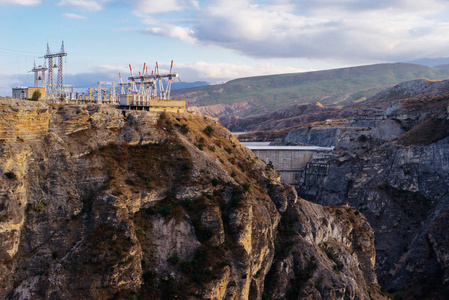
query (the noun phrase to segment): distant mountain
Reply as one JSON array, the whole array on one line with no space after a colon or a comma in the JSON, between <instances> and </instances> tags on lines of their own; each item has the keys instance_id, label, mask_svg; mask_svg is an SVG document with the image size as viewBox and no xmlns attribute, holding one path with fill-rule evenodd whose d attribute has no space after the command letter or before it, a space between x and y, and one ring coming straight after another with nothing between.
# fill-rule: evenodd
<instances>
[{"instance_id":1,"label":"distant mountain","mask_svg":"<svg viewBox=\"0 0 449 300\"><path fill-rule=\"evenodd\" d=\"M175 97L190 100L192 107L204 113L220 118L239 117L245 117L270 112L298 104L313 104L319 102L328 106L337 106L362 101L382 90L402 82L422 78L437 80L449 78L449 70L433 68L416 64L396 63L394 64L381 64L312 72L263 76L243 78L230 81L224 84L177 90L171 93Z\"/></svg>"},{"instance_id":2,"label":"distant mountain","mask_svg":"<svg viewBox=\"0 0 449 300\"><path fill-rule=\"evenodd\" d=\"M414 124L403 125L410 128L416 125L414 122L421 122L426 116L442 109L445 109L449 103L449 80L436 81L423 79L420 79L401 83L393 87L384 90L362 102L350 104L342 107L332 107L315 104L310 104L296 105L280 109L273 112L240 118L232 117L222 118L220 123L232 131L241 131L256 132L252 135L248 135L247 139L264 140L273 140L283 135L294 128L314 125L322 123L327 124L327 120L340 120L355 118L377 118L382 119L394 109L398 115L404 115L415 116L408 119ZM397 107L402 107L402 110Z\"/></svg>"},{"instance_id":3,"label":"distant mountain","mask_svg":"<svg viewBox=\"0 0 449 300\"><path fill-rule=\"evenodd\" d=\"M203 81L197 81L195 82L173 82L173 84L171 86L171 90L175 90L182 89L198 87L210 85L207 82Z\"/></svg>"},{"instance_id":4,"label":"distant mountain","mask_svg":"<svg viewBox=\"0 0 449 300\"><path fill-rule=\"evenodd\" d=\"M417 64L435 68L440 68L440 66L447 65L449 64L449 57L441 58L442 57L438 58L423 58L409 61L403 62L406 63Z\"/></svg>"}]
</instances>

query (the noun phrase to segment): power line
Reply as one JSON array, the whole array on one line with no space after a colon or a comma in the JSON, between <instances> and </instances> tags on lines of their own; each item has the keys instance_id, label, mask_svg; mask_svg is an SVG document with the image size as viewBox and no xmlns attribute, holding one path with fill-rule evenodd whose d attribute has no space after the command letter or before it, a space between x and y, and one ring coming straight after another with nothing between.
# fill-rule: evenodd
<instances>
[{"instance_id":1,"label":"power line","mask_svg":"<svg viewBox=\"0 0 449 300\"><path fill-rule=\"evenodd\" d=\"M3 50L17 52L21 52L35 54L42 55L42 53L33 52L29 51L18 50L5 48L0 48L0 50Z\"/></svg>"},{"instance_id":2,"label":"power line","mask_svg":"<svg viewBox=\"0 0 449 300\"><path fill-rule=\"evenodd\" d=\"M3 51L0 51L0 55L2 56L19 57L23 57L36 58L39 56L33 56L29 55L19 54L11 53Z\"/></svg>"}]
</instances>

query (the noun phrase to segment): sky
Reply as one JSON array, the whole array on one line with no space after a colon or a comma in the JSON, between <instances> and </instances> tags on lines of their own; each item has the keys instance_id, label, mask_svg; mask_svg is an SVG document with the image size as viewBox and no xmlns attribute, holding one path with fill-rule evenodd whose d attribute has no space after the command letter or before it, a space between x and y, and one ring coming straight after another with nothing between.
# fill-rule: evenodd
<instances>
[{"instance_id":1,"label":"sky","mask_svg":"<svg viewBox=\"0 0 449 300\"><path fill-rule=\"evenodd\" d=\"M52 53L59 52L62 40L67 54L64 66L65 84L72 84L79 88L91 87L98 81L119 81L118 72L127 78L130 63L135 73L142 69L144 62L152 68L157 60L162 71L169 69L170 61L174 60L174 71L178 73L183 82L205 81L212 84L249 76L300 72L388 62L406 61L426 57L449 57L449 0L214 0L208 1L194 0L0 0L0 96L10 96L12 86L33 86L32 70L34 61L38 65L43 65L48 43Z\"/></svg>"}]
</instances>

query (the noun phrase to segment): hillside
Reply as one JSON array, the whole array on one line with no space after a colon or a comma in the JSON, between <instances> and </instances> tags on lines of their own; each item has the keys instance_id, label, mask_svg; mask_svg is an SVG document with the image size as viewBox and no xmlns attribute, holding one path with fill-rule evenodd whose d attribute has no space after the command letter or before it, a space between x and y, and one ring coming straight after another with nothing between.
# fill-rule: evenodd
<instances>
[{"instance_id":1,"label":"hillside","mask_svg":"<svg viewBox=\"0 0 449 300\"><path fill-rule=\"evenodd\" d=\"M322 104L328 106L342 105L363 100L386 88L402 82L420 78L437 79L445 79L449 77L449 70L436 69L425 66L412 64L398 63L394 64L381 64L322 71L243 78L230 81L224 84L173 91L172 96L178 98L190 100L191 105L199 112L213 116L223 118L231 116L238 117L244 117L273 111L294 105L320 102Z\"/></svg>"},{"instance_id":2,"label":"hillside","mask_svg":"<svg viewBox=\"0 0 449 300\"><path fill-rule=\"evenodd\" d=\"M333 106L325 106L318 104L309 104L297 105L277 110L273 112L240 118L236 117L221 118L220 122L231 131L247 131L254 132L258 131L267 132L266 135L272 137L275 131L277 137L295 128L310 126L310 123L317 123L314 125L325 124L330 120L334 123L343 121L354 118L382 118L390 113L395 105L403 105L401 112L408 113L431 112L444 108L446 104L445 94L449 93L449 80L443 80L439 81L423 79L404 82L390 88L384 90L362 102L337 107ZM265 134L264 133L253 133L260 137ZM250 135L246 138L251 139Z\"/></svg>"},{"instance_id":3,"label":"hillside","mask_svg":"<svg viewBox=\"0 0 449 300\"><path fill-rule=\"evenodd\" d=\"M28 101L0 99L0 299L263 299L301 299L386 299L378 286L374 268L375 257L373 231L361 214L351 207L325 207L300 199L292 187L279 183L279 175L234 138L228 131L212 119L188 114L151 113L144 111L124 111L97 105L60 106Z\"/></svg>"}]
</instances>

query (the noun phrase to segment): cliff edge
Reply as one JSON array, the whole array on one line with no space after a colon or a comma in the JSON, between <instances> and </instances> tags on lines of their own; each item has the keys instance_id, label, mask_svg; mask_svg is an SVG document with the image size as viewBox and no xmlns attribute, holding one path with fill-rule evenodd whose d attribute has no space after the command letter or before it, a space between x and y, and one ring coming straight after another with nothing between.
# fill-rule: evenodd
<instances>
[{"instance_id":1,"label":"cliff edge","mask_svg":"<svg viewBox=\"0 0 449 300\"><path fill-rule=\"evenodd\" d=\"M373 231L363 216L350 207L325 207L302 200L291 187L282 185L276 172L268 167L214 120L196 115L125 111L96 105L54 106L36 102L0 98L0 298L5 299L323 299L383 299L374 270L375 256Z\"/></svg>"}]
</instances>

